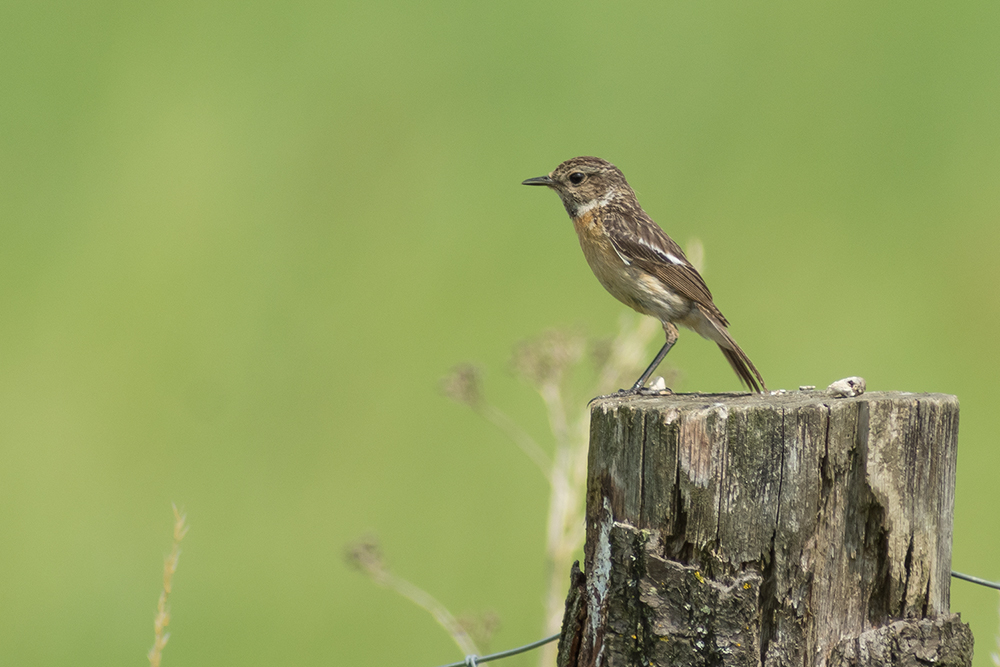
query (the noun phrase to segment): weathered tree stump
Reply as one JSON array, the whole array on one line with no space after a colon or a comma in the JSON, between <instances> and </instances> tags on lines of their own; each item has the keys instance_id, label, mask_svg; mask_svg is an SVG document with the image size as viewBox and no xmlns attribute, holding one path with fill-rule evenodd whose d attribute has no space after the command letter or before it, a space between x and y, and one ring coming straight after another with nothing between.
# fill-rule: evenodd
<instances>
[{"instance_id":1,"label":"weathered tree stump","mask_svg":"<svg viewBox=\"0 0 1000 667\"><path fill-rule=\"evenodd\" d=\"M870 393L854 398L833 398L822 391L773 395L678 395L660 398L600 399L592 407L587 502L586 575L574 570L559 650L559 667L599 665L879 666L886 665L971 665L973 639L969 628L949 611L951 544L959 406L956 397L938 394Z\"/></svg>"}]
</instances>

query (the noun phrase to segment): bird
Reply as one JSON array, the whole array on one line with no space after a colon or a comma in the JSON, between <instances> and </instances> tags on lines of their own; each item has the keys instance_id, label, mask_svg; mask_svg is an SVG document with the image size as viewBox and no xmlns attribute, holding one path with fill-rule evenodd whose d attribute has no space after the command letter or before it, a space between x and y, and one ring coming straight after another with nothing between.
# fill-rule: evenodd
<instances>
[{"instance_id":1,"label":"bird","mask_svg":"<svg viewBox=\"0 0 1000 667\"><path fill-rule=\"evenodd\" d=\"M729 323L715 304L705 281L680 248L643 209L621 170L606 160L591 156L580 156L565 161L547 175L523 180L522 185L549 187L559 195L572 221L585 257L596 278L610 294L637 312L656 318L662 323L666 341L651 363L631 388L619 390L616 395L657 394L661 392L645 388L645 384L678 339L680 325L717 344L740 380L754 392L767 392L762 376L728 331Z\"/></svg>"}]
</instances>

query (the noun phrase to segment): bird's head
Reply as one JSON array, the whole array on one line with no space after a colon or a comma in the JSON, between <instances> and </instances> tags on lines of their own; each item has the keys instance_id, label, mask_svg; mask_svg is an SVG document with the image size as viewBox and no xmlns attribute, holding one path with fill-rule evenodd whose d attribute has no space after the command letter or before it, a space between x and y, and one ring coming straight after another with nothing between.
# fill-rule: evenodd
<instances>
[{"instance_id":1,"label":"bird's head","mask_svg":"<svg viewBox=\"0 0 1000 667\"><path fill-rule=\"evenodd\" d=\"M575 217L615 200L635 196L621 171L611 163L597 157L583 156L573 158L562 163L546 176L527 179L521 184L544 186L551 188L559 194L569 215Z\"/></svg>"}]
</instances>

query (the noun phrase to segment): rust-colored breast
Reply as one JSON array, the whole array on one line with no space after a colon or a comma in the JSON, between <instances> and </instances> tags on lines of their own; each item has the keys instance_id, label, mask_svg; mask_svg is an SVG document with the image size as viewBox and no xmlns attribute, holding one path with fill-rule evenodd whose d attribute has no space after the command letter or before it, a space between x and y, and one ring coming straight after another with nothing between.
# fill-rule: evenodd
<instances>
[{"instance_id":1,"label":"rust-colored breast","mask_svg":"<svg viewBox=\"0 0 1000 667\"><path fill-rule=\"evenodd\" d=\"M593 272L605 289L622 302L641 312L648 312L643 306L637 292L635 269L625 263L624 259L615 250L601 223L599 208L572 219L585 257Z\"/></svg>"},{"instance_id":2,"label":"rust-colored breast","mask_svg":"<svg viewBox=\"0 0 1000 667\"><path fill-rule=\"evenodd\" d=\"M612 274L621 270L625 265L615 250L600 221L599 208L573 218L574 227L586 259L599 280L607 286L605 279L612 278Z\"/></svg>"}]
</instances>

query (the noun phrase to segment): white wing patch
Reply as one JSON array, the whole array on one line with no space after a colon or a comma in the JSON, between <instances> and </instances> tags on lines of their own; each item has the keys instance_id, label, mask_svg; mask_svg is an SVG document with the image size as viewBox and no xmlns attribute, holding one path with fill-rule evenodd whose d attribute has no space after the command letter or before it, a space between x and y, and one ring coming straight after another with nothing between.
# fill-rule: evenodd
<instances>
[{"instance_id":1,"label":"white wing patch","mask_svg":"<svg viewBox=\"0 0 1000 667\"><path fill-rule=\"evenodd\" d=\"M665 251L659 247L651 244L641 237L635 237L635 241L651 250L659 257L675 265L681 266L685 266L686 262L671 253Z\"/></svg>"},{"instance_id":2,"label":"white wing patch","mask_svg":"<svg viewBox=\"0 0 1000 667\"><path fill-rule=\"evenodd\" d=\"M687 262L671 253L665 251L661 248L655 245L649 243L641 237L632 237L631 240L645 247L653 252L657 257L666 262L679 266L688 266ZM632 263L622 252L612 240L612 246L616 253L626 266L630 266Z\"/></svg>"}]
</instances>

